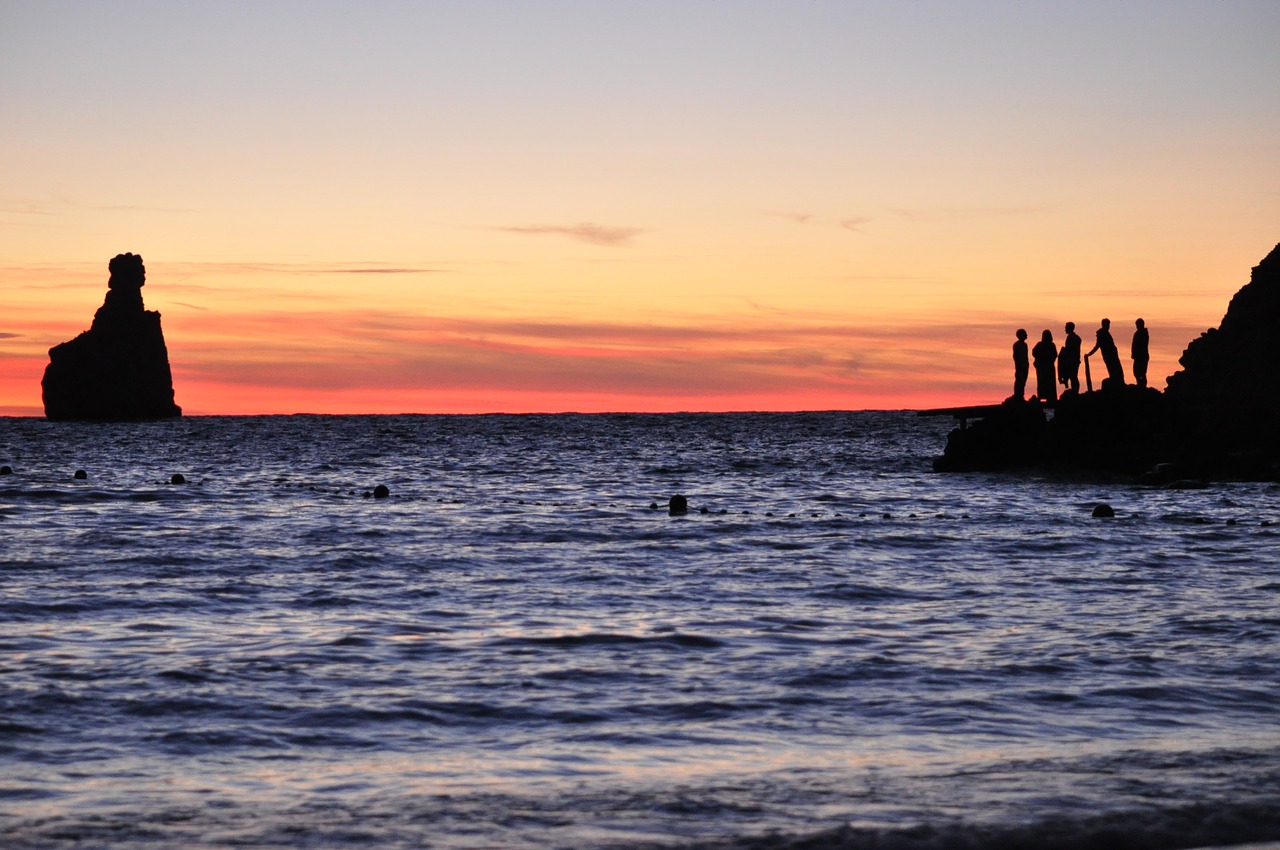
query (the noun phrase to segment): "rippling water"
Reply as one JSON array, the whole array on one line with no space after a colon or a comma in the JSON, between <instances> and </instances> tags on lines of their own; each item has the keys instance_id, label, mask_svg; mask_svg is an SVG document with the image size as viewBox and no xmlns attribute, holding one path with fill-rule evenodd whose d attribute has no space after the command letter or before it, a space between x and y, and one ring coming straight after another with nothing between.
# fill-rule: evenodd
<instances>
[{"instance_id":1,"label":"rippling water","mask_svg":"<svg viewBox=\"0 0 1280 850\"><path fill-rule=\"evenodd\" d=\"M143 425L78 425L0 418L0 548L0 847L788 847L952 847L997 846L1166 848L1280 839L1280 487L1245 483L1175 491L1085 481L929 472L950 424L904 413L191 418ZM690 514L669 517L664 504L674 492L689 496ZM1096 502L1114 505L1116 519L1091 518Z\"/></svg>"}]
</instances>

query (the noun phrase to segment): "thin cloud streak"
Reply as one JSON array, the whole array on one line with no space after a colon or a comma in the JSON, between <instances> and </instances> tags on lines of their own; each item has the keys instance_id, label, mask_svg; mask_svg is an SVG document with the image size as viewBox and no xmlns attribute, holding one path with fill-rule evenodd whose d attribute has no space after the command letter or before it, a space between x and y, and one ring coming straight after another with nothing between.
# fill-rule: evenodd
<instances>
[{"instance_id":1,"label":"thin cloud streak","mask_svg":"<svg viewBox=\"0 0 1280 850\"><path fill-rule=\"evenodd\" d=\"M23 215L42 216L57 216L81 210L112 213L125 212L134 212L180 214L199 212L195 208L140 204L93 204L62 196L54 196L46 200L26 200L18 198L9 199L0 204L0 212Z\"/></svg>"},{"instance_id":2,"label":"thin cloud streak","mask_svg":"<svg viewBox=\"0 0 1280 850\"><path fill-rule=\"evenodd\" d=\"M588 222L570 226L537 225L525 226L510 226L491 228L498 232L526 235L548 235L563 236L585 243L603 247L624 247L630 243L633 238L649 231L639 228L621 227L601 225Z\"/></svg>"},{"instance_id":3,"label":"thin cloud streak","mask_svg":"<svg viewBox=\"0 0 1280 850\"><path fill-rule=\"evenodd\" d=\"M805 212L770 212L768 216L803 225L820 223L813 214ZM873 217L863 216L850 216L839 220L837 223L840 228L853 232L862 233L862 227L875 219Z\"/></svg>"},{"instance_id":4,"label":"thin cloud streak","mask_svg":"<svg viewBox=\"0 0 1280 850\"><path fill-rule=\"evenodd\" d=\"M977 219L1045 214L1053 209L1046 205L1027 205L1022 206L954 207L920 208L889 208L890 212L910 222L917 223L940 222L950 222Z\"/></svg>"},{"instance_id":5,"label":"thin cloud streak","mask_svg":"<svg viewBox=\"0 0 1280 850\"><path fill-rule=\"evenodd\" d=\"M152 277L160 269L171 275L234 275L251 274L312 275L369 274L407 275L448 273L446 269L430 266L379 266L366 261L352 262L303 263L258 262L162 262L149 263L148 277Z\"/></svg>"},{"instance_id":6,"label":"thin cloud streak","mask_svg":"<svg viewBox=\"0 0 1280 850\"><path fill-rule=\"evenodd\" d=\"M166 291L179 285L189 290L225 291L225 287L212 283L188 283L187 278L221 278L264 275L279 276L358 275L432 275L453 273L451 269L433 265L379 265L374 261L339 261L318 263L182 261L150 260L146 262L149 281L162 281ZM0 267L0 275L22 282L9 284L21 288L47 290L85 287L104 284L109 275L106 261L49 264L9 265Z\"/></svg>"},{"instance_id":7,"label":"thin cloud streak","mask_svg":"<svg viewBox=\"0 0 1280 850\"><path fill-rule=\"evenodd\" d=\"M94 211L108 212L138 212L176 214L187 214L199 211L192 208L179 208L158 206L136 205L89 205L85 207Z\"/></svg>"},{"instance_id":8,"label":"thin cloud streak","mask_svg":"<svg viewBox=\"0 0 1280 850\"><path fill-rule=\"evenodd\" d=\"M845 229L857 233L864 233L861 227L875 220L871 217L859 216L845 218L840 221L840 226Z\"/></svg>"},{"instance_id":9,"label":"thin cloud streak","mask_svg":"<svg viewBox=\"0 0 1280 850\"><path fill-rule=\"evenodd\" d=\"M1060 297L1110 299L1132 298L1189 300L1187 299L1220 300L1223 295L1202 290L1182 289L1178 290L1151 288L1132 288L1130 289L1090 289L1068 290L1047 290L1042 293L1044 297ZM1226 287L1223 292L1235 292L1230 287Z\"/></svg>"}]
</instances>

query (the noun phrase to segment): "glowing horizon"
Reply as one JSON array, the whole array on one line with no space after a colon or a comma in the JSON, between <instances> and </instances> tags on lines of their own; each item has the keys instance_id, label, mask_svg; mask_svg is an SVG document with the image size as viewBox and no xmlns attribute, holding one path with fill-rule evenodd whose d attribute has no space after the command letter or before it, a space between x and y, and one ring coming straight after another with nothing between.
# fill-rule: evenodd
<instances>
[{"instance_id":1,"label":"glowing horizon","mask_svg":"<svg viewBox=\"0 0 1280 850\"><path fill-rule=\"evenodd\" d=\"M552 3L544 6L376 5L363 15L339 2L265 4L226 11L140 0L116 4L9 3L0 37L0 152L10 166L0 185L2 312L0 316L0 415L41 415L40 382L49 348L87 329L105 293L109 258L131 250L146 260L146 307L161 312L178 401L187 415L274 413L622 412L919 408L996 402L1010 394L1013 329L1055 333L1072 320L1088 346L1099 318L1109 316L1123 353L1136 316L1152 330L1151 383L1161 388L1188 341L1219 322L1231 297L1280 237L1280 119L1271 82L1280 77L1280 8L1264 3L1076 3L1069 9L1010 6L697 4Z\"/></svg>"},{"instance_id":2,"label":"glowing horizon","mask_svg":"<svg viewBox=\"0 0 1280 850\"><path fill-rule=\"evenodd\" d=\"M666 314L651 320L543 318L522 312L445 316L413 315L372 306L329 308L326 299L314 293L293 310L264 288L265 307L197 306L184 300L201 291L216 304L216 288L192 280L181 264L154 267L186 280L161 304L147 302L163 314L178 402L186 415L324 413L485 413L759 411L858 409L911 409L998 401L1008 390L1011 372L1007 350L1014 327L1049 328L1061 342L1060 320L1000 312L916 313L914 323L869 326L853 321L843 324L818 311L780 315L754 304L731 318ZM48 359L43 349L20 346L17 340L36 336L32 331L5 340L10 351L4 390L36 396L35 404L0 406L0 415L42 415L38 384ZM1192 319L1158 320L1169 312L1158 309L1144 314L1157 334L1153 343L1153 384L1160 387L1187 343L1218 320L1200 326ZM29 326L47 330L54 345L86 329L106 290L104 274L100 283L74 286L82 322L38 314ZM1109 294L1112 306L1172 298L1199 305L1210 314L1230 298L1136 291ZM1112 311L1117 340L1125 344L1124 314ZM150 263L144 297L160 293ZM1092 332L1087 319L1077 322L1087 345ZM376 273L363 269L345 275Z\"/></svg>"}]
</instances>

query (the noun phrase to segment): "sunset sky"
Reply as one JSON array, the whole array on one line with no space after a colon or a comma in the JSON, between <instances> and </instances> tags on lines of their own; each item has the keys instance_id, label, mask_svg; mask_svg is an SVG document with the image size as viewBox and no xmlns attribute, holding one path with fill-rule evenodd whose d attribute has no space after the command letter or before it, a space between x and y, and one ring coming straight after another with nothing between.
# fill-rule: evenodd
<instances>
[{"instance_id":1,"label":"sunset sky","mask_svg":"<svg viewBox=\"0 0 1280 850\"><path fill-rule=\"evenodd\" d=\"M0 1L0 415L39 415L47 349L87 328L106 291L108 259L128 250L146 259L146 307L161 311L178 401L186 413L795 410L929 407L998 401L1011 393L1013 329L1053 330L1074 319L1086 341L1107 315L1125 354L1136 316L1151 328L1153 384L1161 388L1189 339L1220 321L1230 298L1280 238L1280 2L864 2L720 0L369 2Z\"/></svg>"}]
</instances>

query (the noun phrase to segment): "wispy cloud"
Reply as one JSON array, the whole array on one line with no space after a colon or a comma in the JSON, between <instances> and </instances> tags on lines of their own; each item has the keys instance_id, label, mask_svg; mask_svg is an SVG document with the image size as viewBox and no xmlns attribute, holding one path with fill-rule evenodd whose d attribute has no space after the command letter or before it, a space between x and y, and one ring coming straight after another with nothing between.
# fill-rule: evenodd
<instances>
[{"instance_id":1,"label":"wispy cloud","mask_svg":"<svg viewBox=\"0 0 1280 850\"><path fill-rule=\"evenodd\" d=\"M889 281L912 282L944 282L950 280L944 277L924 275L881 274L873 275L844 275L839 279L849 281L869 281L878 282Z\"/></svg>"},{"instance_id":2,"label":"wispy cloud","mask_svg":"<svg viewBox=\"0 0 1280 850\"><path fill-rule=\"evenodd\" d=\"M830 226L830 220L817 218L814 214L804 212L769 212L770 217L777 218L803 225L811 224L825 226ZM862 232L861 227L873 221L873 217L867 216L848 216L837 221L838 226L843 229L858 233Z\"/></svg>"},{"instance_id":3,"label":"wispy cloud","mask_svg":"<svg viewBox=\"0 0 1280 850\"><path fill-rule=\"evenodd\" d=\"M401 274L411 274L436 273L440 270L432 269L406 268L348 268L344 269L329 269L323 272L330 274L386 274L390 275Z\"/></svg>"},{"instance_id":4,"label":"wispy cloud","mask_svg":"<svg viewBox=\"0 0 1280 850\"><path fill-rule=\"evenodd\" d=\"M117 213L122 212L174 213L181 214L196 212L194 208L186 208L144 204L95 204L61 196L53 196L43 200L17 199L7 199L0 202L0 213L4 213L33 216L52 216L80 210Z\"/></svg>"},{"instance_id":5,"label":"wispy cloud","mask_svg":"<svg viewBox=\"0 0 1280 850\"><path fill-rule=\"evenodd\" d=\"M19 338L23 335L14 333L0 332L0 339L12 339Z\"/></svg>"},{"instance_id":6,"label":"wispy cloud","mask_svg":"<svg viewBox=\"0 0 1280 850\"><path fill-rule=\"evenodd\" d=\"M581 223L569 226L553 225L509 226L493 228L495 231L527 235L552 235L565 237L589 244L605 247L621 247L626 245L635 237L648 231L640 228L609 226L590 223Z\"/></svg>"},{"instance_id":7,"label":"wispy cloud","mask_svg":"<svg viewBox=\"0 0 1280 850\"><path fill-rule=\"evenodd\" d=\"M56 215L57 211L44 204L33 202L11 202L9 203L0 203L0 214L27 216L51 216Z\"/></svg>"},{"instance_id":8,"label":"wispy cloud","mask_svg":"<svg viewBox=\"0 0 1280 850\"><path fill-rule=\"evenodd\" d=\"M176 281L191 277L223 277L266 274L284 276L349 275L430 275L448 273L452 270L436 265L384 265L368 260L301 263L236 261L232 262L147 260L148 280ZM43 289L58 287L80 287L86 284L82 280L62 281L58 276L100 276L105 284L108 275L107 265L105 261L0 266L0 274L9 277L39 277L30 284ZM209 290L218 290L218 286L208 285Z\"/></svg>"},{"instance_id":9,"label":"wispy cloud","mask_svg":"<svg viewBox=\"0 0 1280 850\"><path fill-rule=\"evenodd\" d=\"M1149 288L1136 288L1120 289L1108 288L1047 290L1041 293L1044 297L1103 298L1149 298L1182 300L1197 298L1201 299L1220 300L1222 294L1190 289L1165 289L1153 287Z\"/></svg>"},{"instance_id":10,"label":"wispy cloud","mask_svg":"<svg viewBox=\"0 0 1280 850\"><path fill-rule=\"evenodd\" d=\"M154 212L180 214L196 212L195 208L186 208L133 204L122 204L118 205L88 205L89 209L102 212Z\"/></svg>"},{"instance_id":11,"label":"wispy cloud","mask_svg":"<svg viewBox=\"0 0 1280 850\"><path fill-rule=\"evenodd\" d=\"M1051 208L1046 205L1022 205L1018 206L952 207L914 208L890 208L890 212L912 222L947 222L961 220L1041 214L1049 212Z\"/></svg>"},{"instance_id":12,"label":"wispy cloud","mask_svg":"<svg viewBox=\"0 0 1280 850\"><path fill-rule=\"evenodd\" d=\"M360 275L406 275L443 273L448 270L432 266L383 266L367 261L335 262L317 263L249 262L166 262L148 263L148 267L163 268L173 274L204 274L221 275L240 274L323 275L355 274Z\"/></svg>"},{"instance_id":13,"label":"wispy cloud","mask_svg":"<svg viewBox=\"0 0 1280 850\"><path fill-rule=\"evenodd\" d=\"M812 214L808 213L792 212L774 212L769 214L773 217L780 218L799 224L804 224L808 223L814 218Z\"/></svg>"}]
</instances>

